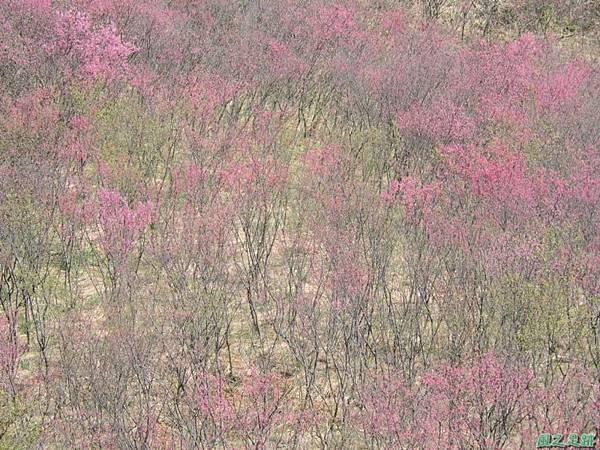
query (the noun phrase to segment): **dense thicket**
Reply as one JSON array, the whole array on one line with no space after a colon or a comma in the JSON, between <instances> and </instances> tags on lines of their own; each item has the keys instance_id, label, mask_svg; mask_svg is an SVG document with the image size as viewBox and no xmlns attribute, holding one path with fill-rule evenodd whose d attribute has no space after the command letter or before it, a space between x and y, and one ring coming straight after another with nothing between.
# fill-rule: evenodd
<instances>
[{"instance_id":1,"label":"dense thicket","mask_svg":"<svg viewBox=\"0 0 600 450\"><path fill-rule=\"evenodd\" d=\"M595 3L538 0L386 2L270 1L0 0L0 448L194 449L199 448L318 448L495 449L532 448L539 433L593 433L600 427L600 85L595 42L599 10Z\"/></svg>"}]
</instances>

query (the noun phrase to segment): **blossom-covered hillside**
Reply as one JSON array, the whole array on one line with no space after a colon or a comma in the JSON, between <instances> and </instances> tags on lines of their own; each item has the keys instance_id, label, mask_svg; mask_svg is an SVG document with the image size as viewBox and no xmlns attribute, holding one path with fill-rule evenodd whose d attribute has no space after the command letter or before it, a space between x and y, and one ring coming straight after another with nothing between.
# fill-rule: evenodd
<instances>
[{"instance_id":1,"label":"blossom-covered hillside","mask_svg":"<svg viewBox=\"0 0 600 450\"><path fill-rule=\"evenodd\" d=\"M559 443L591 448L600 425L600 9L595 1L502 0L0 0L0 449L526 449Z\"/></svg>"}]
</instances>

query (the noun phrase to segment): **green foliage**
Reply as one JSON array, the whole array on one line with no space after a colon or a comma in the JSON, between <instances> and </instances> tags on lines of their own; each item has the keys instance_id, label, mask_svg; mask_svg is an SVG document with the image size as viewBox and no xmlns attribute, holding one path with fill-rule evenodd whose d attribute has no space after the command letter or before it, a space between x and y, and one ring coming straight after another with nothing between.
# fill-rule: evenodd
<instances>
[{"instance_id":1,"label":"green foliage","mask_svg":"<svg viewBox=\"0 0 600 450\"><path fill-rule=\"evenodd\" d=\"M25 402L19 399L12 400L6 395L0 392L0 450L29 450L34 448L39 439L41 431L41 424L34 418L32 405Z\"/></svg>"},{"instance_id":2,"label":"green foliage","mask_svg":"<svg viewBox=\"0 0 600 450\"><path fill-rule=\"evenodd\" d=\"M158 113L144 107L144 103L135 92L127 92L111 101L107 101L95 116L95 127L99 154L117 179L117 185L120 191L134 199L137 188L133 180L145 180L150 181L163 173L166 164L174 141L174 125L173 118L163 117Z\"/></svg>"}]
</instances>

